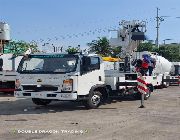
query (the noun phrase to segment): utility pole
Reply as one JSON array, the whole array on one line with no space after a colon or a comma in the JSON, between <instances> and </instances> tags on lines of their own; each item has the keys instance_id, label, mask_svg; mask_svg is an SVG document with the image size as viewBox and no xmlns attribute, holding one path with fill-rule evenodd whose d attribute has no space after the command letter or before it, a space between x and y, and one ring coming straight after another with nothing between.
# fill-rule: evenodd
<instances>
[{"instance_id":1,"label":"utility pole","mask_svg":"<svg viewBox=\"0 0 180 140\"><path fill-rule=\"evenodd\" d=\"M170 17L168 16L159 16L159 10L160 10L157 6L157 14L156 18L157 26L156 25L157 31L156 44L156 45L159 49L159 34L160 22L164 21L163 17Z\"/></svg>"},{"instance_id":2,"label":"utility pole","mask_svg":"<svg viewBox=\"0 0 180 140\"><path fill-rule=\"evenodd\" d=\"M159 10L160 10L157 6L157 18L156 16L157 27L156 25L157 31L156 41L156 45L159 49L159 19L160 21L159 14Z\"/></svg>"}]
</instances>

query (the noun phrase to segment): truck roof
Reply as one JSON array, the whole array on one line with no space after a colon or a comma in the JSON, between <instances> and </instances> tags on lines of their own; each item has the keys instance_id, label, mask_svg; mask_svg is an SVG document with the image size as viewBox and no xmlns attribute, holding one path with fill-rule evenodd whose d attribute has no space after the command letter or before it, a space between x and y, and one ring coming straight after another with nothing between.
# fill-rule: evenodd
<instances>
[{"instance_id":1,"label":"truck roof","mask_svg":"<svg viewBox=\"0 0 180 140\"><path fill-rule=\"evenodd\" d=\"M33 54L29 54L32 55L64 55L69 53L35 53Z\"/></svg>"},{"instance_id":2,"label":"truck roof","mask_svg":"<svg viewBox=\"0 0 180 140\"><path fill-rule=\"evenodd\" d=\"M76 53L72 54L64 53L37 53L33 54L29 54L32 55L76 55L89 56L96 56L101 57L97 54L84 54Z\"/></svg>"}]
</instances>

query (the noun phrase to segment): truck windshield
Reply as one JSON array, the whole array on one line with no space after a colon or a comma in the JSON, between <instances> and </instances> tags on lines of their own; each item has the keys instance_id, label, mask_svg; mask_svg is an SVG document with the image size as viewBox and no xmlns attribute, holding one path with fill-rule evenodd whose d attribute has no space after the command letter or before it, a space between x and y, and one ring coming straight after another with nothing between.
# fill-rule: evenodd
<instances>
[{"instance_id":1,"label":"truck windshield","mask_svg":"<svg viewBox=\"0 0 180 140\"><path fill-rule=\"evenodd\" d=\"M63 54L56 54L52 55L29 55L28 57L24 57L21 61L17 70L20 73L35 73L39 74L50 73L68 73L72 72L76 70L78 56L77 55Z\"/></svg>"}]
</instances>

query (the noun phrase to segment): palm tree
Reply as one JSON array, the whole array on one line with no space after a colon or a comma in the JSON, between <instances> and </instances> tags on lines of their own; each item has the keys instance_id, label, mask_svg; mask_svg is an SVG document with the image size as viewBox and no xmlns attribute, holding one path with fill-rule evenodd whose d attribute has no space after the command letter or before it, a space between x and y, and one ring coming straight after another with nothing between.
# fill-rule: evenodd
<instances>
[{"instance_id":1,"label":"palm tree","mask_svg":"<svg viewBox=\"0 0 180 140\"><path fill-rule=\"evenodd\" d=\"M68 49L65 51L68 52L70 54L72 54L80 52L80 46L78 44L78 47L77 47L68 46Z\"/></svg>"},{"instance_id":2,"label":"palm tree","mask_svg":"<svg viewBox=\"0 0 180 140\"><path fill-rule=\"evenodd\" d=\"M100 38L99 36L98 40L94 40L90 43L87 43L88 47L89 45L89 51L91 52L95 52L93 53L99 54L103 56L111 56L112 52L112 49L109 43L109 40L105 37Z\"/></svg>"}]
</instances>

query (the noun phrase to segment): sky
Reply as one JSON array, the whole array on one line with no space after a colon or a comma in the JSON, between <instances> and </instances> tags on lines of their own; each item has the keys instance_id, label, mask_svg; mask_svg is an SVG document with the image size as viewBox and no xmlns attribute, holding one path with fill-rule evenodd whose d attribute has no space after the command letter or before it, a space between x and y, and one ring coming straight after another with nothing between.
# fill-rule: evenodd
<instances>
[{"instance_id":1,"label":"sky","mask_svg":"<svg viewBox=\"0 0 180 140\"><path fill-rule=\"evenodd\" d=\"M160 27L160 38L159 40L162 44L164 39L173 39L165 42L167 43L171 43L173 42L180 43L180 18L175 18L180 16L180 0L112 0L0 0L0 21L3 21L9 24L11 28L11 38L14 40L24 40L30 42L33 40L37 42L41 49L46 49L53 50L52 44L58 46L73 46L75 47L79 45L83 48L87 47L87 43L98 38L104 36L109 37L108 29L118 29L120 20L143 20L147 21L147 35L149 40L156 40L156 8L159 7L159 16L170 16L168 17L164 17L164 21L161 22ZM50 43L50 45L42 46L45 43Z\"/></svg>"}]
</instances>

